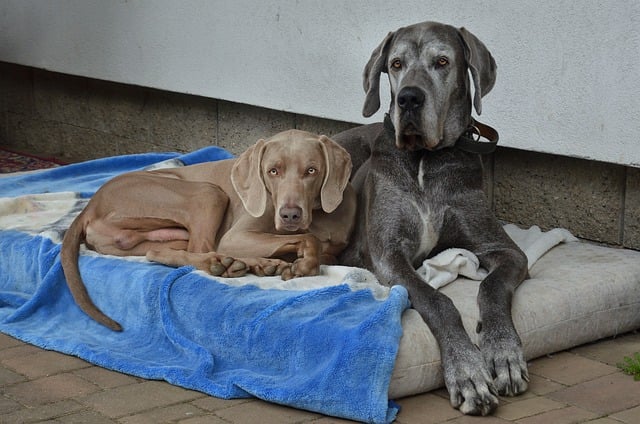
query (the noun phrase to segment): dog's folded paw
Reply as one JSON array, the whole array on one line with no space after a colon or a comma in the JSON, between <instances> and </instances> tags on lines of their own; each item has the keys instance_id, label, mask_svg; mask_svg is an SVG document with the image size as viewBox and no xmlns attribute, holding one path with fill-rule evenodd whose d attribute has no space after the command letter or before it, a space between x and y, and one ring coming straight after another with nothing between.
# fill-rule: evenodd
<instances>
[{"instance_id":1,"label":"dog's folded paw","mask_svg":"<svg viewBox=\"0 0 640 424\"><path fill-rule=\"evenodd\" d=\"M319 275L320 271L320 262L314 258L304 257L298 259L292 263L289 267L285 269L281 276L283 280L288 280L294 278Z\"/></svg>"},{"instance_id":2,"label":"dog's folded paw","mask_svg":"<svg viewBox=\"0 0 640 424\"><path fill-rule=\"evenodd\" d=\"M238 258L248 265L250 272L257 276L275 276L282 275L285 271L291 267L290 263L280 259L268 258Z\"/></svg>"},{"instance_id":3,"label":"dog's folded paw","mask_svg":"<svg viewBox=\"0 0 640 424\"><path fill-rule=\"evenodd\" d=\"M232 258L227 256L228 257L216 258L211 258L209 266L209 273L214 276L228 277L232 278L244 276L250 269L244 261Z\"/></svg>"}]
</instances>

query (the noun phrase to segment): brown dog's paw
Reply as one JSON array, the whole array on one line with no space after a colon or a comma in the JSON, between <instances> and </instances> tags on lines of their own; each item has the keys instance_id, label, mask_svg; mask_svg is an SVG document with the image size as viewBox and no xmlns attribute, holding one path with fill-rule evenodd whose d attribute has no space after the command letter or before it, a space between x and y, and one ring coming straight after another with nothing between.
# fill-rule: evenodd
<instances>
[{"instance_id":1,"label":"brown dog's paw","mask_svg":"<svg viewBox=\"0 0 640 424\"><path fill-rule=\"evenodd\" d=\"M251 267L252 271L255 275L262 276L271 276L282 275L283 272L291 267L291 264L285 261L278 259L260 258L258 263L255 267Z\"/></svg>"},{"instance_id":2,"label":"brown dog's paw","mask_svg":"<svg viewBox=\"0 0 640 424\"><path fill-rule=\"evenodd\" d=\"M320 265L319 261L307 258L299 258L291 264L291 266L285 270L282 274L282 280L288 280L294 278L319 275L320 271Z\"/></svg>"},{"instance_id":3,"label":"brown dog's paw","mask_svg":"<svg viewBox=\"0 0 640 424\"><path fill-rule=\"evenodd\" d=\"M244 261L225 256L223 257L210 258L210 262L208 271L211 275L230 278L240 277L245 275L250 269Z\"/></svg>"},{"instance_id":4,"label":"brown dog's paw","mask_svg":"<svg viewBox=\"0 0 640 424\"><path fill-rule=\"evenodd\" d=\"M237 277L244 276L250 269L246 263L240 260L214 252L198 253L175 250L167 249L169 250L151 251L147 252L146 257L148 260L175 267L191 265L202 271L206 272L214 276L225 277Z\"/></svg>"}]
</instances>

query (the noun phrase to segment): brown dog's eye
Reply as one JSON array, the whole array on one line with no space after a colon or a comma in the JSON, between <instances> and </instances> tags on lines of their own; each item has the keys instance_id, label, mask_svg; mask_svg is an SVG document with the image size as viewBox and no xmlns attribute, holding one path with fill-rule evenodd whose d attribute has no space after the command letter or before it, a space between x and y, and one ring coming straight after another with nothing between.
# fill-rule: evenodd
<instances>
[{"instance_id":1,"label":"brown dog's eye","mask_svg":"<svg viewBox=\"0 0 640 424\"><path fill-rule=\"evenodd\" d=\"M402 62L398 59L392 60L391 67L396 70L400 70L402 67Z\"/></svg>"},{"instance_id":2,"label":"brown dog's eye","mask_svg":"<svg viewBox=\"0 0 640 424\"><path fill-rule=\"evenodd\" d=\"M268 174L272 176L276 176L278 175L278 171L277 168L272 168L270 169L269 169L268 173L270 173Z\"/></svg>"},{"instance_id":3,"label":"brown dog's eye","mask_svg":"<svg viewBox=\"0 0 640 424\"><path fill-rule=\"evenodd\" d=\"M447 57L441 56L443 57L439 57L437 61L437 65L440 67L443 67L449 64L449 61Z\"/></svg>"},{"instance_id":4,"label":"brown dog's eye","mask_svg":"<svg viewBox=\"0 0 640 424\"><path fill-rule=\"evenodd\" d=\"M307 169L306 174L311 175L315 174L318 171L315 168L311 167Z\"/></svg>"}]
</instances>

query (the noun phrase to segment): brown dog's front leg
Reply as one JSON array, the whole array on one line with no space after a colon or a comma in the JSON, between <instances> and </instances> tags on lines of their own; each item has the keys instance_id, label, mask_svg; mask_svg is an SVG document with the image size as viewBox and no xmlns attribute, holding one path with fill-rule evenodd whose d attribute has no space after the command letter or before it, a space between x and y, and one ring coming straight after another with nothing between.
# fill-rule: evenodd
<instances>
[{"instance_id":1,"label":"brown dog's front leg","mask_svg":"<svg viewBox=\"0 0 640 424\"><path fill-rule=\"evenodd\" d=\"M276 252L276 256L282 254L291 253L295 252L299 258L292 263L290 268L283 271L282 276L283 281L298 277L318 275L320 270L320 260L322 249L322 244L316 237L310 234L307 234L300 237L299 241L282 246L281 250L286 250L281 253L280 249Z\"/></svg>"}]
</instances>

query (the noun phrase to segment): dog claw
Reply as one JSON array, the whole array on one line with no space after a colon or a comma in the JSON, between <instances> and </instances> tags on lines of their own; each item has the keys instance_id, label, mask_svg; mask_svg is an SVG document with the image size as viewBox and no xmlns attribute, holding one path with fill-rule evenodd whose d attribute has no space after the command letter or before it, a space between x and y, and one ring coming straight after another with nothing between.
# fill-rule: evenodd
<instances>
[{"instance_id":1,"label":"dog claw","mask_svg":"<svg viewBox=\"0 0 640 424\"><path fill-rule=\"evenodd\" d=\"M247 267L245 263L241 261L237 261L232 259L232 263L228 268L232 273L236 273L240 271L246 270Z\"/></svg>"},{"instance_id":2,"label":"dog claw","mask_svg":"<svg viewBox=\"0 0 640 424\"><path fill-rule=\"evenodd\" d=\"M227 256L228 257L224 257L221 261L222 265L228 268L235 262L235 259Z\"/></svg>"},{"instance_id":3,"label":"dog claw","mask_svg":"<svg viewBox=\"0 0 640 424\"><path fill-rule=\"evenodd\" d=\"M221 276L228 269L223 264L219 263L215 263L210 266L210 273L214 276Z\"/></svg>"}]
</instances>

